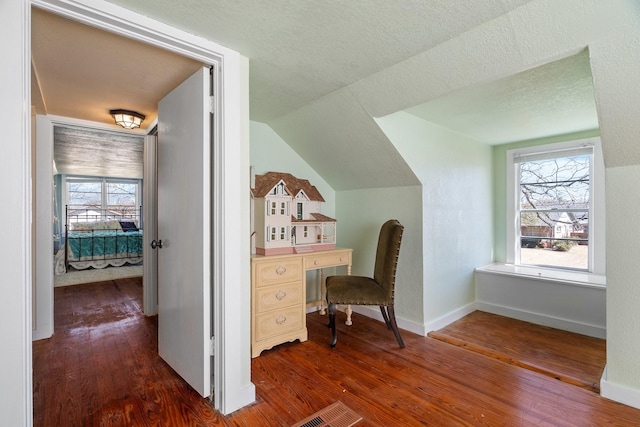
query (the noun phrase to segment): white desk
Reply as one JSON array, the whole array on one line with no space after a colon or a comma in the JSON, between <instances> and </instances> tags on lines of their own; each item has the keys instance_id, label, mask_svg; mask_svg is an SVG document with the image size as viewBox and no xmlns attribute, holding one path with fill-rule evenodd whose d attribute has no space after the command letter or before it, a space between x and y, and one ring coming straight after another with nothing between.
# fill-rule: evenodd
<instances>
[{"instance_id":1,"label":"white desk","mask_svg":"<svg viewBox=\"0 0 640 427\"><path fill-rule=\"evenodd\" d=\"M334 249L332 250L294 254L267 256L254 255L251 260L251 279L252 295L251 310L252 316L251 339L251 357L258 357L263 350L269 349L276 345L298 339L302 342L307 340L306 306L320 306L323 315L325 303L322 299L306 304L306 271L321 269L321 295L325 294L325 288L323 268L342 266L347 266L347 274L351 274L352 258L352 249ZM351 308L347 306L347 324L351 325Z\"/></svg>"}]
</instances>

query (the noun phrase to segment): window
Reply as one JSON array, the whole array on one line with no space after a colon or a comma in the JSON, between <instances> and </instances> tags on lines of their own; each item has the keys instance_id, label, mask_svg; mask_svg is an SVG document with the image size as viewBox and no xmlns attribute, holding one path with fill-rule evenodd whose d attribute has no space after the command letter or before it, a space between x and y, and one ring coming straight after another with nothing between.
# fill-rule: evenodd
<instances>
[{"instance_id":1,"label":"window","mask_svg":"<svg viewBox=\"0 0 640 427\"><path fill-rule=\"evenodd\" d=\"M533 266L604 273L604 181L601 150L598 138L507 151L508 171L508 223L512 225L507 228L507 262L524 266Z\"/></svg>"},{"instance_id":2,"label":"window","mask_svg":"<svg viewBox=\"0 0 640 427\"><path fill-rule=\"evenodd\" d=\"M285 240L286 238L286 227L281 227L280 230L280 240Z\"/></svg>"},{"instance_id":3,"label":"window","mask_svg":"<svg viewBox=\"0 0 640 427\"><path fill-rule=\"evenodd\" d=\"M276 228L274 227L270 227L271 232L270 235L270 239L271 241L275 241L276 239Z\"/></svg>"},{"instance_id":4,"label":"window","mask_svg":"<svg viewBox=\"0 0 640 427\"><path fill-rule=\"evenodd\" d=\"M276 202L271 202L271 215L276 215Z\"/></svg>"},{"instance_id":5,"label":"window","mask_svg":"<svg viewBox=\"0 0 640 427\"><path fill-rule=\"evenodd\" d=\"M282 216L286 215L286 204L285 202L281 202L280 213Z\"/></svg>"},{"instance_id":6,"label":"window","mask_svg":"<svg viewBox=\"0 0 640 427\"><path fill-rule=\"evenodd\" d=\"M140 203L140 180L135 180L104 178L93 178L67 177L66 180L67 187L66 204L76 209L83 208L87 210L93 209L110 210L121 215L132 215L136 213L136 208Z\"/></svg>"},{"instance_id":7,"label":"window","mask_svg":"<svg viewBox=\"0 0 640 427\"><path fill-rule=\"evenodd\" d=\"M308 237L308 226L304 226L303 233L303 234L305 238Z\"/></svg>"}]
</instances>

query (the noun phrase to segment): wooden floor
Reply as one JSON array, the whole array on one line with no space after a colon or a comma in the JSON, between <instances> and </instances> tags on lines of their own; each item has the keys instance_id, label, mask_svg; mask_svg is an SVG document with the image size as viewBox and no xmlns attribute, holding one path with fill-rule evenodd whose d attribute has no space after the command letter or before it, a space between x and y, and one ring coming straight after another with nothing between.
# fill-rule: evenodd
<instances>
[{"instance_id":1,"label":"wooden floor","mask_svg":"<svg viewBox=\"0 0 640 427\"><path fill-rule=\"evenodd\" d=\"M438 331L428 333L430 337L518 366L538 372L568 383L600 393L600 381L606 362L606 344L605 340L542 326L480 311L476 311Z\"/></svg>"},{"instance_id":2,"label":"wooden floor","mask_svg":"<svg viewBox=\"0 0 640 427\"><path fill-rule=\"evenodd\" d=\"M157 355L156 319L143 317L140 310L141 292L140 279L124 279L96 284L55 288L55 337L34 343L34 419L37 426L289 426L339 400L365 419L357 426L477 426L639 426L640 411L603 398L593 391L438 340L402 331L407 348L399 349L393 335L382 323L354 314L354 326L348 327L339 321L337 348L328 347L329 334L324 317L316 313L308 314L309 341L281 345L252 360L252 381L256 386L257 402L226 417L216 412L172 371Z\"/></svg>"}]
</instances>

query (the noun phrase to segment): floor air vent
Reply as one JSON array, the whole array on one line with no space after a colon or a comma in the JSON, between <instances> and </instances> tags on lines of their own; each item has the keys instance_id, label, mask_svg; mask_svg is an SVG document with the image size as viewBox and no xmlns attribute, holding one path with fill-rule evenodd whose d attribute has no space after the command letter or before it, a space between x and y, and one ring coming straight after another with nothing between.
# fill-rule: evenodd
<instances>
[{"instance_id":1,"label":"floor air vent","mask_svg":"<svg viewBox=\"0 0 640 427\"><path fill-rule=\"evenodd\" d=\"M354 412L340 401L339 401L313 414L309 417L293 425L292 427L349 427L354 425L362 419L362 417Z\"/></svg>"}]
</instances>

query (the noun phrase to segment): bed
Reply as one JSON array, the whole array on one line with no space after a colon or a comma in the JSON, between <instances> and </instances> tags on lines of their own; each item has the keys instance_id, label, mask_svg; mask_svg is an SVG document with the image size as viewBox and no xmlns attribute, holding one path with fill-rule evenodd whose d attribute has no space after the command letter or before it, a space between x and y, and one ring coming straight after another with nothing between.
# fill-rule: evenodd
<instances>
[{"instance_id":1,"label":"bed","mask_svg":"<svg viewBox=\"0 0 640 427\"><path fill-rule=\"evenodd\" d=\"M141 208L124 207L120 208L100 209L83 207L75 208L68 205L65 210L65 228L63 245L56 254L55 261L55 274L65 274L70 267L79 270L90 268L104 268L108 266L122 266L126 264L140 264L143 260L143 233L141 219Z\"/></svg>"}]
</instances>

